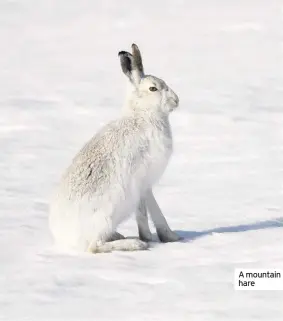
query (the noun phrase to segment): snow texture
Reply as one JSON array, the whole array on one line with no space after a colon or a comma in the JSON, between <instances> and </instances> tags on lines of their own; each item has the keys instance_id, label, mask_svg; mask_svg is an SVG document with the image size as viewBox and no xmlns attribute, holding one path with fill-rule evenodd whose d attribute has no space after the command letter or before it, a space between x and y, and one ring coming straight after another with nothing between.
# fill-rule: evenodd
<instances>
[{"instance_id":1,"label":"snow texture","mask_svg":"<svg viewBox=\"0 0 283 321\"><path fill-rule=\"evenodd\" d=\"M0 320L35 321L39 320L152 321L261 320L278 321L283 319L283 291L234 291L234 268L283 268L283 104L282 23L283 7L281 1L207 0L106 1L76 0L65 1L45 0L0 0L0 146ZM171 117L175 146L174 155L160 183L155 189L155 195L172 229L184 236L184 242L165 244L155 243L149 251L133 253L90 254L62 253L54 248L47 224L49 199L56 182L77 151L101 126L120 114L126 88L126 80L120 69L117 52L128 48L135 41L143 52L145 71L163 78L180 96L180 107ZM118 230L128 236L137 236L136 222L132 218Z\"/></svg>"}]
</instances>

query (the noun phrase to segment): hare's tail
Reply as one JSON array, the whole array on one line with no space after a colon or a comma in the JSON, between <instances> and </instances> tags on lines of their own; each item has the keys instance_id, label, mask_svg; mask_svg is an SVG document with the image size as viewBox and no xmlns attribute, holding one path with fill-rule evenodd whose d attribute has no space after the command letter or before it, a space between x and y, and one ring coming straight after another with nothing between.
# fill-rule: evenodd
<instances>
[{"instance_id":1,"label":"hare's tail","mask_svg":"<svg viewBox=\"0 0 283 321\"><path fill-rule=\"evenodd\" d=\"M95 244L96 245L90 245L88 249L88 252L95 253L105 253L115 251L136 251L147 250L149 246L148 243L142 241L138 239L119 239L121 240L117 240L104 243L99 245Z\"/></svg>"}]
</instances>

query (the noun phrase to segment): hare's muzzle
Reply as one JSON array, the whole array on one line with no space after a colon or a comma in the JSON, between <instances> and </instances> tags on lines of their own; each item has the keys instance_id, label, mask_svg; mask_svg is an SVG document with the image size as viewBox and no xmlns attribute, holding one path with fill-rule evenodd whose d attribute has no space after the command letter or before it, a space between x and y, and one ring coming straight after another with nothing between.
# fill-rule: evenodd
<instances>
[{"instance_id":1,"label":"hare's muzzle","mask_svg":"<svg viewBox=\"0 0 283 321\"><path fill-rule=\"evenodd\" d=\"M169 93L168 97L169 95L168 99L169 97L168 101L170 105L171 109L171 111L176 108L178 107L179 103L179 99L178 97L173 90L169 89Z\"/></svg>"}]
</instances>

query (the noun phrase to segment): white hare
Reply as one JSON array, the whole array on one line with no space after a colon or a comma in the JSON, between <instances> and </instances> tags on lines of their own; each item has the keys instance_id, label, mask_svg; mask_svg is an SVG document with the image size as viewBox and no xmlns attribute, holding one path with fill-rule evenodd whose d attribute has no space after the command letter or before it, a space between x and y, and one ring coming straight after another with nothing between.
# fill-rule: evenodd
<instances>
[{"instance_id":1,"label":"white hare","mask_svg":"<svg viewBox=\"0 0 283 321\"><path fill-rule=\"evenodd\" d=\"M166 167L172 152L172 139L171 130L168 118L170 112L178 106L179 101L178 97L167 85L164 81L156 77L144 74L141 55L137 46L132 44L132 54L124 51L119 52L122 69L130 81L131 87L127 97L125 112L122 118L110 123L100 130L82 149L77 155L63 176L51 205L49 218L50 228L57 243L62 246L69 248L96 253L116 250L127 251L143 250L148 248L148 243L151 239L151 233L148 225L147 210L149 210L159 238L163 242L175 241L179 239L178 235L171 231L152 193L152 187L162 175ZM130 216L135 211L140 239L126 239L116 231L118 225Z\"/></svg>"}]
</instances>

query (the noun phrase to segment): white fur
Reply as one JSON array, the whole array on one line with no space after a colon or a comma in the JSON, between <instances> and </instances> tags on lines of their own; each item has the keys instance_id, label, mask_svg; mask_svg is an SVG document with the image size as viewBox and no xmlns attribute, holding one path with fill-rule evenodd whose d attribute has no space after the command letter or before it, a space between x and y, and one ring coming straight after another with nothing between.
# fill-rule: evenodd
<instances>
[{"instance_id":1,"label":"white fur","mask_svg":"<svg viewBox=\"0 0 283 321\"><path fill-rule=\"evenodd\" d=\"M83 148L75 158L63 176L55 194L50 210L50 228L57 243L63 247L96 253L117 250L144 250L149 245L141 240L133 239L123 239L113 240L113 236L119 224L129 217L132 212L139 212L137 219L141 232L149 238L150 234L146 216L146 207L148 208L158 231L165 231L164 241L175 240L169 233L173 233L169 228L153 196L151 189L164 172L172 152L172 141L171 130L168 118L169 112L178 106L178 97L162 80L152 76L145 76L141 73L140 80L136 82L137 71L135 70L135 88L128 97L124 116L120 119L110 123L100 130ZM152 92L148 89L153 86L158 87L158 91Z\"/></svg>"}]
</instances>

